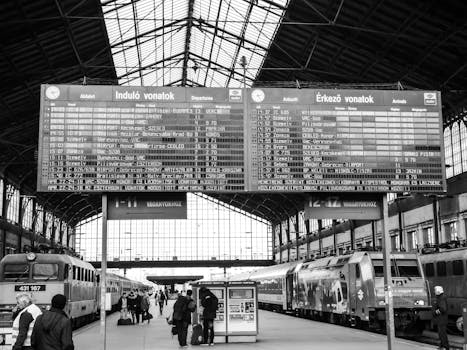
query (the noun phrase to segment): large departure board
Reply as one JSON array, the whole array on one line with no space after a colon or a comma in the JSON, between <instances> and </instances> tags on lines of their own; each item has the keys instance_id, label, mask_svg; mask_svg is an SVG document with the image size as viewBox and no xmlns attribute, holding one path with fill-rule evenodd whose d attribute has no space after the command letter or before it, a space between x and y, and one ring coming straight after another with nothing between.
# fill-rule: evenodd
<instances>
[{"instance_id":1,"label":"large departure board","mask_svg":"<svg viewBox=\"0 0 467 350\"><path fill-rule=\"evenodd\" d=\"M172 88L106 86L42 85L38 177L38 191L85 192L193 191L206 192L416 192L441 192L446 190L440 93L436 92L412 91L286 89Z\"/></svg>"}]
</instances>

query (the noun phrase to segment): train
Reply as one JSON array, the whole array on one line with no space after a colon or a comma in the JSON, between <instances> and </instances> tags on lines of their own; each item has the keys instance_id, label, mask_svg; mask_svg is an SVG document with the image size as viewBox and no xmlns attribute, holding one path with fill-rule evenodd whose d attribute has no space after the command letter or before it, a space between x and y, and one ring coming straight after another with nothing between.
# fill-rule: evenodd
<instances>
[{"instance_id":1,"label":"train","mask_svg":"<svg viewBox=\"0 0 467 350\"><path fill-rule=\"evenodd\" d=\"M461 247L446 249L435 247L431 247L423 250L419 256L426 278L429 282L431 292L433 293L434 286L439 285L443 287L444 293L447 297L449 322L448 326L451 331L456 332L463 332L462 304L467 303L467 247Z\"/></svg>"},{"instance_id":2,"label":"train","mask_svg":"<svg viewBox=\"0 0 467 350\"><path fill-rule=\"evenodd\" d=\"M296 314L303 317L339 324L384 331L386 327L385 299L383 265L383 257L381 252L360 251L338 256L331 256L309 261L299 261L272 266L240 275L239 279L258 281L258 301L261 308ZM392 289L396 332L400 335L418 335L429 326L432 318L429 289L416 254L410 253L391 253Z\"/></svg>"},{"instance_id":3,"label":"train","mask_svg":"<svg viewBox=\"0 0 467 350\"><path fill-rule=\"evenodd\" d=\"M14 254L6 255L0 262L0 332L9 341L8 337L11 333L12 321L12 310L16 305L16 294L23 292L31 293L35 304L44 309L50 306L52 296L59 293L66 295L68 302L64 311L70 316L74 329L95 320L99 317L100 301L100 271L96 270L91 264L76 257L64 254L46 254L30 252L32 253ZM115 312L118 300L122 293L137 289L145 291L150 291L151 286L111 273L106 273L107 291L110 295L111 303L110 310Z\"/></svg>"}]
</instances>

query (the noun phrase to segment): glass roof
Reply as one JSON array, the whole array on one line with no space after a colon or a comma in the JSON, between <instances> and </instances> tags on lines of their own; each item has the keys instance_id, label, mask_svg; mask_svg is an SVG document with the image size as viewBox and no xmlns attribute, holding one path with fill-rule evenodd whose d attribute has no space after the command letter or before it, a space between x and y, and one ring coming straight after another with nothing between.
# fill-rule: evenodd
<instances>
[{"instance_id":1,"label":"glass roof","mask_svg":"<svg viewBox=\"0 0 467 350\"><path fill-rule=\"evenodd\" d=\"M119 84L123 85L166 86L170 85L179 86L241 87L244 80L247 87L252 84L261 68L268 50L282 19L289 0L101 0L101 2ZM246 70L240 63L243 55L246 60Z\"/></svg>"}]
</instances>

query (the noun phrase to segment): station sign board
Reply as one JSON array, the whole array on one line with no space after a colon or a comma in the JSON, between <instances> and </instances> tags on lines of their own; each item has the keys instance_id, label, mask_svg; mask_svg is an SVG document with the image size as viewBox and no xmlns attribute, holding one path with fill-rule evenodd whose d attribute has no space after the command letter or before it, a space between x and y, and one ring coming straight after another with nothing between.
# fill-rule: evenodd
<instances>
[{"instance_id":1,"label":"station sign board","mask_svg":"<svg viewBox=\"0 0 467 350\"><path fill-rule=\"evenodd\" d=\"M107 217L110 220L154 219L160 220L163 219L187 219L187 204L186 193L122 193L120 194L112 194L108 196Z\"/></svg>"},{"instance_id":2,"label":"station sign board","mask_svg":"<svg viewBox=\"0 0 467 350\"><path fill-rule=\"evenodd\" d=\"M352 195L343 193L329 194L316 193L311 195L304 205L304 220L315 219L326 219L335 218L357 220L378 220L382 218L382 209L381 196L376 194L369 194L361 193L356 195Z\"/></svg>"},{"instance_id":3,"label":"station sign board","mask_svg":"<svg viewBox=\"0 0 467 350\"><path fill-rule=\"evenodd\" d=\"M341 90L258 88L250 89L158 87L47 85L41 85L41 98L38 179L37 191L64 192L354 192L446 192L440 92L431 91Z\"/></svg>"}]
</instances>

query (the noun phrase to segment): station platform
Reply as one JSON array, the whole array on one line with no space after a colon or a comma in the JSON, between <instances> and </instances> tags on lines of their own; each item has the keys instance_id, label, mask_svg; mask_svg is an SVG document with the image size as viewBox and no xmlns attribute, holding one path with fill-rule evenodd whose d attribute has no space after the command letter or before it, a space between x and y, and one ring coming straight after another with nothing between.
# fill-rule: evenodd
<instances>
[{"instance_id":1,"label":"station platform","mask_svg":"<svg viewBox=\"0 0 467 350\"><path fill-rule=\"evenodd\" d=\"M382 350L387 349L386 336L363 331L294 317L287 315L259 310L259 333L256 343L218 343L213 346L217 349L235 350L239 349L296 350L322 349L345 350ZM163 315L159 317L159 312L152 306L150 312L155 316L149 324L129 326L116 326L119 315L115 313L107 318L107 327L106 348L114 350L138 350L175 349L179 348L177 337L171 335L170 328L164 317L171 308L167 308ZM100 338L99 331L99 321L74 332L75 349L101 349L98 346ZM396 338L393 350L430 349L437 349L434 345L423 344L412 341ZM207 348L207 346L188 346L192 348Z\"/></svg>"}]
</instances>

